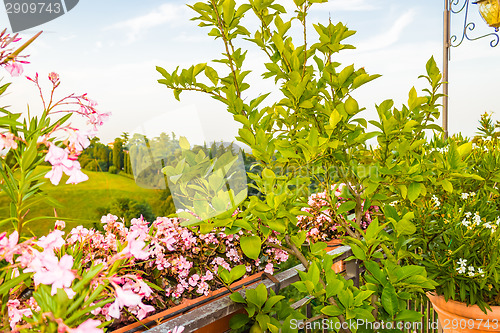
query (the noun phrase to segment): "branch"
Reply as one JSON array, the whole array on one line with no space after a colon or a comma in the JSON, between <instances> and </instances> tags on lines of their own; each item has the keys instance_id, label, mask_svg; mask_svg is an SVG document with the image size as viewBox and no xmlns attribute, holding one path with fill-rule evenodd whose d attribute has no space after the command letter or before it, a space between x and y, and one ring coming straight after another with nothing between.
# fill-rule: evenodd
<instances>
[{"instance_id":1,"label":"branch","mask_svg":"<svg viewBox=\"0 0 500 333\"><path fill-rule=\"evenodd\" d=\"M308 261L299 249L290 240L290 239L289 235L285 235L285 239L287 243L287 244L293 251L295 255L300 261L307 271L309 269L310 265L309 261ZM334 298L329 296L328 300L331 304L337 306L337 304ZM325 287L325 290L327 286L323 279L322 279L320 275L319 280L324 289ZM343 315L339 315L338 318L339 319L341 323L345 323L346 321ZM348 329L346 329L345 332L352 332Z\"/></svg>"}]
</instances>

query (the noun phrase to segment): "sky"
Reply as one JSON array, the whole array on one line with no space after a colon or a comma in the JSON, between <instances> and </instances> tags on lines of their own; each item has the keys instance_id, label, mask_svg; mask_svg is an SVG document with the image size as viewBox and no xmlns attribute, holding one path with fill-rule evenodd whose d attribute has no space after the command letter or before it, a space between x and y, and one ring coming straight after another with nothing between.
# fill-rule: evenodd
<instances>
[{"instance_id":1,"label":"sky","mask_svg":"<svg viewBox=\"0 0 500 333\"><path fill-rule=\"evenodd\" d=\"M220 103L208 97L193 93L181 93L181 103L175 100L170 90L156 82L161 78L154 66L160 66L170 71L177 66L184 67L218 58L222 50L220 41L207 36L208 30L189 20L195 14L186 5L187 1L175 0L81 0L73 10L50 22L22 32L21 36L26 39L43 29L42 34L28 50L30 64L25 66L24 74L30 76L37 72L44 78L52 71L59 73L62 82L57 91L60 97L73 93L87 93L90 98L97 101L99 110L112 113L110 120L102 127L98 135L102 142L111 142L123 132L142 133L151 136L173 131L193 141L233 141L237 133L238 125ZM357 33L348 40L357 49L341 52L336 59L344 66L353 64L357 67L363 67L371 74L382 74L381 78L371 82L355 92L354 96L362 107L366 107L365 118L375 118L375 105L392 98L398 106L407 101L409 90L414 86L419 90L425 87L425 81L417 77L425 72L425 63L433 55L440 67L442 63L442 36L443 2L435 0L406 1L396 0L330 0L329 3L316 5L309 15L308 21L327 24L329 17L335 22L341 21ZM481 39L471 42L467 41L451 51L449 126L450 133L461 132L469 137L475 134L481 113L494 111L493 118L500 121L500 108L496 78L500 78L500 67L496 62L500 57L500 46L492 49L489 45L490 39ZM11 105L10 111L26 112L28 104L32 113L41 112L37 88L23 77L11 78L5 70L0 76L13 82L9 95L0 99L0 106ZM263 80L260 76L265 58L259 52L250 51L246 68L256 71L249 78L253 86L248 92L248 99L276 89L273 80ZM493 32L479 17L476 6L471 4L469 17L478 25L470 35L474 37ZM452 17L452 34L460 35L463 25L463 15L455 13ZM10 28L5 10L0 8L1 26ZM279 0L287 8L292 8L292 0ZM256 22L249 20L251 27Z\"/></svg>"}]
</instances>

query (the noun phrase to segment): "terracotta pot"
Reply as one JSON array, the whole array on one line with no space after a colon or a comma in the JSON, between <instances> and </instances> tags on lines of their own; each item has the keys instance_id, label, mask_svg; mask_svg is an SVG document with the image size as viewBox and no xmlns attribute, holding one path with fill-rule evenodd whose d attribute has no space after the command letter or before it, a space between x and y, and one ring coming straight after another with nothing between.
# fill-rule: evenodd
<instances>
[{"instance_id":1,"label":"terracotta pot","mask_svg":"<svg viewBox=\"0 0 500 333\"><path fill-rule=\"evenodd\" d=\"M446 302L444 296L439 296L433 293L427 293L427 296L433 305L434 309L438 314L440 325L445 333L458 333L481 332L500 332L500 306L491 306L492 311L486 314L476 305L468 306L464 303L451 300L447 301Z\"/></svg>"},{"instance_id":2,"label":"terracotta pot","mask_svg":"<svg viewBox=\"0 0 500 333\"><path fill-rule=\"evenodd\" d=\"M132 330L135 332L143 332L150 328L180 316L187 313L193 309L198 308L223 297L229 294L228 290L225 288L221 288L214 291L210 292L208 296L203 296L192 299L185 299L178 305L161 312L155 314L144 319L113 331L110 333L125 333ZM221 318L214 322L204 327L193 332L195 333L203 333L224 332L229 330L229 321L234 314ZM244 286L248 286L260 282L263 272L259 272L248 277L240 280L234 283L230 286L234 291L241 289ZM148 325L146 327L142 325Z\"/></svg>"},{"instance_id":3,"label":"terracotta pot","mask_svg":"<svg viewBox=\"0 0 500 333\"><path fill-rule=\"evenodd\" d=\"M342 259L341 261L337 261L337 262L333 264L332 268L336 273L340 273L344 271L345 271L345 263ZM332 249L341 246L342 244L342 240L338 239L333 239L327 242L327 247ZM330 250L332 250L331 249L327 249Z\"/></svg>"}]
</instances>

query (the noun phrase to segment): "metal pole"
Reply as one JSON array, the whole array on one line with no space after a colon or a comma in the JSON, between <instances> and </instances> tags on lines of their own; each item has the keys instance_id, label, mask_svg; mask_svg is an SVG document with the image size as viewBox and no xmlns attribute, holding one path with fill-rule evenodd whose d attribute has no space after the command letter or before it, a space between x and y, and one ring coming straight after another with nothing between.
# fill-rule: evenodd
<instances>
[{"instance_id":1,"label":"metal pole","mask_svg":"<svg viewBox=\"0 0 500 333\"><path fill-rule=\"evenodd\" d=\"M450 40L450 0L444 0L445 4L443 23L443 96L442 128L443 126L445 140L448 136L448 68L449 62Z\"/></svg>"}]
</instances>

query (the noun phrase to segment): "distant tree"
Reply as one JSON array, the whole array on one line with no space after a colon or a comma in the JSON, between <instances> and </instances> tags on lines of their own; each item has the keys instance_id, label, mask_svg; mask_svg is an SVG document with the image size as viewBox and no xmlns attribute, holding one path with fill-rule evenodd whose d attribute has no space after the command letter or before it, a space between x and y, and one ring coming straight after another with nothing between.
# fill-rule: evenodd
<instances>
[{"instance_id":1,"label":"distant tree","mask_svg":"<svg viewBox=\"0 0 500 333\"><path fill-rule=\"evenodd\" d=\"M116 138L113 144L113 164L117 169L118 170L122 170L123 166L123 146L122 139L120 138Z\"/></svg>"},{"instance_id":2,"label":"distant tree","mask_svg":"<svg viewBox=\"0 0 500 333\"><path fill-rule=\"evenodd\" d=\"M170 191L169 188L164 189L166 190L161 190L157 191L158 195L157 199L153 202L154 210L155 214L158 216L167 216L174 213L176 211L172 196Z\"/></svg>"},{"instance_id":3,"label":"distant tree","mask_svg":"<svg viewBox=\"0 0 500 333\"><path fill-rule=\"evenodd\" d=\"M154 221L155 217L153 211L151 207L147 202L143 201L141 202L137 200L129 198L117 198L112 202L110 206L104 208L100 207L96 209L96 213L100 216L110 213L119 217L120 218L124 218L126 227L130 225L130 220L134 218L139 218L142 214L143 218L149 222Z\"/></svg>"},{"instance_id":4,"label":"distant tree","mask_svg":"<svg viewBox=\"0 0 500 333\"><path fill-rule=\"evenodd\" d=\"M123 145L126 146L128 145L128 143L130 135L128 132L122 132L121 136Z\"/></svg>"},{"instance_id":5,"label":"distant tree","mask_svg":"<svg viewBox=\"0 0 500 333\"><path fill-rule=\"evenodd\" d=\"M85 170L94 171L101 171L100 168L100 166L97 160L91 160L90 162L86 164L84 168Z\"/></svg>"}]
</instances>

